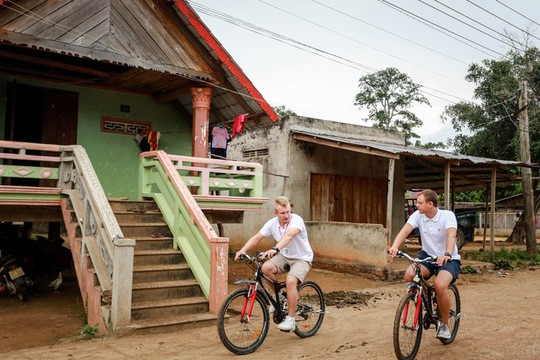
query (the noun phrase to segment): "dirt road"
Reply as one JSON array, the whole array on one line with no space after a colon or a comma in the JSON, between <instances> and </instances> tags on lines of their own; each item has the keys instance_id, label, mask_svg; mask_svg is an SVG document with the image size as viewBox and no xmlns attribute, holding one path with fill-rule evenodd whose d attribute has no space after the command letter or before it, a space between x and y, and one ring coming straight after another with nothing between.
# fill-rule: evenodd
<instances>
[{"instance_id":1,"label":"dirt road","mask_svg":"<svg viewBox=\"0 0 540 360\"><path fill-rule=\"evenodd\" d=\"M463 315L458 336L453 344L444 346L437 340L433 328L425 332L417 359L440 359L444 358L461 359L540 359L540 316L538 312L540 293L540 269L513 271L507 275L499 276L496 271L479 275L462 275L458 282L462 298ZM392 328L395 311L405 287L401 282L390 283L314 269L310 274L310 279L318 281L326 292L338 290L356 290L373 295L366 305L352 304L340 308L333 306L329 308L320 332L312 338L301 339L292 333L282 333L272 325L266 340L256 352L247 356L251 359L390 359L394 358L392 339ZM220 343L215 327L205 327L183 332L151 335L134 335L86 340L71 337L52 345L3 352L2 359L99 359L108 360L144 358L163 359L231 359L238 356L229 353Z\"/></svg>"}]
</instances>

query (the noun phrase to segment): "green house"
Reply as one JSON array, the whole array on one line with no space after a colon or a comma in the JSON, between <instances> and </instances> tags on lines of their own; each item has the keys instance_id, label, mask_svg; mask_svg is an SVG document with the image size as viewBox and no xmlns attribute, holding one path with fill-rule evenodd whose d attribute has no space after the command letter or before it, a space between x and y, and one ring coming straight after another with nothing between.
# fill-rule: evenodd
<instances>
[{"instance_id":1,"label":"green house","mask_svg":"<svg viewBox=\"0 0 540 360\"><path fill-rule=\"evenodd\" d=\"M169 320L169 327L196 320L180 320L187 313L215 313L226 292L228 239L218 235L212 225L224 221L240 222L244 211L256 210L267 200L262 193L262 167L258 164L234 162L212 152L211 134L214 128L243 131L277 121L279 117L186 1L148 0L39 1L23 0L13 2L0 0L0 94L0 184L0 222L49 222L49 236L63 235L71 251L90 326L98 325L103 333L128 328L157 328L159 324L149 324L159 310L151 309L152 295L142 284L148 283L152 266L162 273L176 272L177 279L168 278L160 283L176 281L179 288L172 298L193 297L189 307L167 298L174 311ZM136 214L149 216L136 219Z\"/></svg>"}]
</instances>

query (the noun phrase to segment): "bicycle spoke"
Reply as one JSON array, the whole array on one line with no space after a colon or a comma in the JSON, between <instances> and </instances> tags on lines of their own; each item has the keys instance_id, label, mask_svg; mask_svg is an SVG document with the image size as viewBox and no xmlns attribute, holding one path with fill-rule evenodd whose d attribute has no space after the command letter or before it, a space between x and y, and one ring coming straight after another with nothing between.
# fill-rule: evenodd
<instances>
[{"instance_id":1,"label":"bicycle spoke","mask_svg":"<svg viewBox=\"0 0 540 360\"><path fill-rule=\"evenodd\" d=\"M394 325L394 348L396 356L400 359L413 359L418 351L421 339L422 331L422 308L417 306L415 299L416 293L408 293L401 301L395 316Z\"/></svg>"},{"instance_id":2,"label":"bicycle spoke","mask_svg":"<svg viewBox=\"0 0 540 360\"><path fill-rule=\"evenodd\" d=\"M317 332L321 325L324 317L324 312L325 306L323 293L318 284L311 281L306 281L300 285L298 291L299 297L296 312L296 326L295 333L300 337L308 337L313 335Z\"/></svg>"},{"instance_id":3,"label":"bicycle spoke","mask_svg":"<svg viewBox=\"0 0 540 360\"><path fill-rule=\"evenodd\" d=\"M268 331L269 322L267 310L263 301L258 297L253 300L247 297L248 291L243 289L231 294L224 303L218 315L218 333L223 344L232 352L238 354L247 354L256 350L262 343Z\"/></svg>"}]
</instances>

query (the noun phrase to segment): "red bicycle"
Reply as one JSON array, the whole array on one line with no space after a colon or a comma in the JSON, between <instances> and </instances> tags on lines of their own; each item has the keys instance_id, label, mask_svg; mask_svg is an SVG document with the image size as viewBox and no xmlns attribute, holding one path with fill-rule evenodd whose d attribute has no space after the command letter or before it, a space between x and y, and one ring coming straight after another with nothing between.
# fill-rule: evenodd
<instances>
[{"instance_id":1,"label":"red bicycle","mask_svg":"<svg viewBox=\"0 0 540 360\"><path fill-rule=\"evenodd\" d=\"M423 329L429 329L432 324L436 326L440 318L434 286L430 284L422 277L421 272L420 263L436 262L436 257L430 257L422 260L414 258L403 252L399 251L396 256L402 258L406 258L415 269L415 275L412 282L408 284L408 292L402 299L397 309L394 321L393 336L394 350L397 358L403 360L415 359L420 346ZM461 314L461 307L460 296L456 284L450 284L447 290L450 300L450 304L449 321L448 325L451 335L449 339L438 338L444 344L450 344L455 339L459 326Z\"/></svg>"},{"instance_id":2,"label":"red bicycle","mask_svg":"<svg viewBox=\"0 0 540 360\"><path fill-rule=\"evenodd\" d=\"M261 257L262 253L252 257L246 254L242 255L241 259L246 260L254 271L253 279L239 280L234 283L245 285L245 288L237 290L230 294L224 302L219 312L217 324L219 337L226 348L236 354L242 355L254 352L263 342L268 332L270 315L269 306L274 306L273 321L280 324L288 313L285 290L286 286L285 282L275 282L262 273L261 268L264 261ZM325 305L323 292L318 284L312 281L304 281L298 287L298 302L295 313L296 323L295 334L303 339L312 336L320 329L325 313ZM274 294L279 294L277 301L268 288L267 283L273 286Z\"/></svg>"}]
</instances>

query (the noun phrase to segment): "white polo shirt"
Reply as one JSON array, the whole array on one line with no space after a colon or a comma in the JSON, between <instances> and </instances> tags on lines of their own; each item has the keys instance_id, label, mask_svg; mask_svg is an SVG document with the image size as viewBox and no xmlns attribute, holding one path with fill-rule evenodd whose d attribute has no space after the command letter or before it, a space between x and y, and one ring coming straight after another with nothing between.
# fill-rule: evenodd
<instances>
[{"instance_id":1,"label":"white polo shirt","mask_svg":"<svg viewBox=\"0 0 540 360\"><path fill-rule=\"evenodd\" d=\"M449 228L457 228L457 220L455 215L452 211L437 209L436 215L430 220L425 214L421 214L417 209L409 218L407 222L414 228L419 228L422 245L422 249L431 256L436 256L443 255L446 251L446 230ZM452 255L452 259L461 260L460 256L458 253L457 245L455 245Z\"/></svg>"},{"instance_id":2,"label":"white polo shirt","mask_svg":"<svg viewBox=\"0 0 540 360\"><path fill-rule=\"evenodd\" d=\"M313 252L309 244L307 232L305 224L302 218L296 214L292 214L289 222L283 227L280 226L278 217L275 217L267 221L260 230L260 234L266 237L272 236L275 239L276 243L280 241L283 235L291 228L295 228L301 231L293 238L292 238L288 245L280 249L280 253L288 259L299 259L311 262L313 259Z\"/></svg>"}]
</instances>

